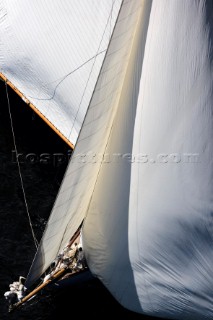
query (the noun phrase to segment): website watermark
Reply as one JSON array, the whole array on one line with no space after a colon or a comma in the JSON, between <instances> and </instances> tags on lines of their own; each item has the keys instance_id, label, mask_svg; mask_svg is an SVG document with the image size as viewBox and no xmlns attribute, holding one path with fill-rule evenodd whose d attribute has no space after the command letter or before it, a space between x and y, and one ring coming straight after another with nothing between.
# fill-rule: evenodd
<instances>
[{"instance_id":1,"label":"website watermark","mask_svg":"<svg viewBox=\"0 0 213 320\"><path fill-rule=\"evenodd\" d=\"M26 153L20 153L16 154L15 150L12 150L12 162L15 163L19 162L21 164L25 163L36 164L50 164L54 166L59 166L63 164L68 164L69 161L72 153L72 150L68 150L68 152L66 153L39 153L39 154L34 152Z\"/></svg>"},{"instance_id":2,"label":"website watermark","mask_svg":"<svg viewBox=\"0 0 213 320\"><path fill-rule=\"evenodd\" d=\"M159 163L163 164L172 163L176 164L179 163L196 163L200 162L200 158L198 153L169 153L171 154L164 153L160 153L154 156L149 155L141 153L137 154L127 153L123 154L121 153L117 153L109 154L107 153L103 154L89 153L87 154L78 154L73 157L71 162L92 163L102 162L107 163L116 163L126 161L124 162L135 163L133 162L140 163L152 163L150 164Z\"/></svg>"},{"instance_id":3,"label":"website watermark","mask_svg":"<svg viewBox=\"0 0 213 320\"><path fill-rule=\"evenodd\" d=\"M199 153L159 153L155 155L151 155L142 153L137 154L127 153L111 153L113 154L105 153L104 154L91 152L87 153L82 153L76 154L71 158L72 150L70 150L66 153L39 153L41 154L33 153L26 153L28 154L20 153L16 154L15 150L12 150L12 162L27 163L34 164L38 163L43 164L51 164L54 166L58 166L64 164L68 164L70 160L70 157L72 162L84 164L85 163L119 163L124 162L131 163L154 164L168 164L191 163L200 163L200 157Z\"/></svg>"}]
</instances>

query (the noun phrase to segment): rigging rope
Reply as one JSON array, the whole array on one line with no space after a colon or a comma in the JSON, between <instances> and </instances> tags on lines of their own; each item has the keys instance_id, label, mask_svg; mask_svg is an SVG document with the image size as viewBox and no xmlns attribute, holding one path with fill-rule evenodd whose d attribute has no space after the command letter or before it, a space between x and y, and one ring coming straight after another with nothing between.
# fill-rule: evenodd
<instances>
[{"instance_id":1,"label":"rigging rope","mask_svg":"<svg viewBox=\"0 0 213 320\"><path fill-rule=\"evenodd\" d=\"M94 57L94 60L89 74L88 78L86 82L85 89L84 87L83 93L81 97L80 103L79 103L77 111L75 115L73 123L70 131L69 138L69 140L72 133L76 120L78 116L79 111L82 104L83 99L85 95L89 82L94 68L96 60L99 54L99 51L101 47L102 42L104 38L104 36L108 26L109 25L110 30L111 28L112 14L115 2L115 0L113 0L109 16L108 17L104 30L100 41L98 47L96 54ZM102 53L107 51L107 49L105 50L103 50ZM111 36L110 37L111 39Z\"/></svg>"},{"instance_id":2,"label":"rigging rope","mask_svg":"<svg viewBox=\"0 0 213 320\"><path fill-rule=\"evenodd\" d=\"M8 106L9 115L10 119L12 133L14 146L15 150L16 158L18 166L18 168L20 179L23 195L26 209L29 222L32 234L36 248L37 250L38 246L38 242L35 235L32 224L30 216L27 202L26 198L26 194L25 193L23 180L21 172L20 164L19 162L17 148L15 136L13 125L12 115L11 113L10 102L8 92L7 83L5 82L6 91Z\"/></svg>"}]
</instances>

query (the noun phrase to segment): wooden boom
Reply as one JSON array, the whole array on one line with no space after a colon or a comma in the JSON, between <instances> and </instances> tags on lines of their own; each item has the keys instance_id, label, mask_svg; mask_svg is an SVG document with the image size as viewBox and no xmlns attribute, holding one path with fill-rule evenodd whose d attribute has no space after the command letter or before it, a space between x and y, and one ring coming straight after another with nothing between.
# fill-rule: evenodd
<instances>
[{"instance_id":1,"label":"wooden boom","mask_svg":"<svg viewBox=\"0 0 213 320\"><path fill-rule=\"evenodd\" d=\"M34 112L38 114L40 118L46 122L60 137L61 138L73 149L74 149L74 145L56 128L39 110L25 97L23 93L12 84L1 72L0 74L0 78L7 84L21 97L24 102L32 108Z\"/></svg>"}]
</instances>

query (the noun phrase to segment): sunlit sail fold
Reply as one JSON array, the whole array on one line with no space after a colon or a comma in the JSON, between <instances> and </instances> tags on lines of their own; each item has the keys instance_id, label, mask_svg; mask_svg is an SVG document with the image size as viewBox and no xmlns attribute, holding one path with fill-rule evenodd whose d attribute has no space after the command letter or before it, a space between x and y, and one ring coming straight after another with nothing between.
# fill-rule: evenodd
<instances>
[{"instance_id":1,"label":"sunlit sail fold","mask_svg":"<svg viewBox=\"0 0 213 320\"><path fill-rule=\"evenodd\" d=\"M98 80L80 135L70 164L67 170L46 229L32 268L28 277L28 286L41 275L58 253L69 240L80 224L85 217L92 193L97 180L102 161L101 157L104 153L118 108L120 101L124 83L128 72L128 66L131 59L131 55L138 24L140 18L143 5L140 1L135 0L133 1L124 1L108 49ZM94 160L94 156L99 157Z\"/></svg>"}]
</instances>

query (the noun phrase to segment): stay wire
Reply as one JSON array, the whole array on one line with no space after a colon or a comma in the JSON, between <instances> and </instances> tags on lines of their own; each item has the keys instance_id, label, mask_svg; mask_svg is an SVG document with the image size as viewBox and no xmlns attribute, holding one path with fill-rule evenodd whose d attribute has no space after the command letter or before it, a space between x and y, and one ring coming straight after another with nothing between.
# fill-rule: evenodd
<instances>
[{"instance_id":1,"label":"stay wire","mask_svg":"<svg viewBox=\"0 0 213 320\"><path fill-rule=\"evenodd\" d=\"M84 97L90 80L96 61L97 58L99 54L107 51L107 49L104 50L99 52L105 34L108 26L109 24L109 30L111 30L112 14L114 6L116 0L112 0L112 3L110 13L107 20L102 36L100 41L98 47L96 54L93 58L94 58L92 66L90 70L88 78L85 85L77 111L75 115L74 119L69 135L69 139L70 139L73 129L79 113L83 100ZM87 63L89 61L88 59ZM111 36L110 37L111 39Z\"/></svg>"},{"instance_id":2,"label":"stay wire","mask_svg":"<svg viewBox=\"0 0 213 320\"><path fill-rule=\"evenodd\" d=\"M27 202L24 186L23 180L21 172L20 163L19 163L17 147L16 142L14 130L12 117L10 103L8 92L7 84L5 81L6 92L8 107L9 114L11 127L12 132L13 140L15 151L18 168L20 179L22 189L25 205L28 218L34 242L36 249L38 248L38 242L35 235L33 228L31 219Z\"/></svg>"}]
</instances>

